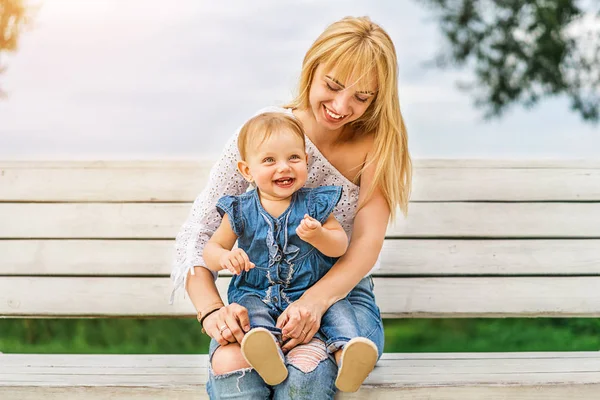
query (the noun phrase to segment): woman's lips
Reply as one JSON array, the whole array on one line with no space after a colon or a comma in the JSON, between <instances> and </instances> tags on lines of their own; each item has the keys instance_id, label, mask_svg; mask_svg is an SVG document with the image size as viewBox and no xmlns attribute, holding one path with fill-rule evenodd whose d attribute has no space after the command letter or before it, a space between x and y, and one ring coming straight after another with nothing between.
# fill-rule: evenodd
<instances>
[{"instance_id":1,"label":"woman's lips","mask_svg":"<svg viewBox=\"0 0 600 400\"><path fill-rule=\"evenodd\" d=\"M329 110L324 104L323 106L323 113L325 118L329 121L335 123L337 123L344 120L347 116L347 115L342 116L341 118L337 118L332 115L341 115L336 113L335 113L331 110Z\"/></svg>"}]
</instances>

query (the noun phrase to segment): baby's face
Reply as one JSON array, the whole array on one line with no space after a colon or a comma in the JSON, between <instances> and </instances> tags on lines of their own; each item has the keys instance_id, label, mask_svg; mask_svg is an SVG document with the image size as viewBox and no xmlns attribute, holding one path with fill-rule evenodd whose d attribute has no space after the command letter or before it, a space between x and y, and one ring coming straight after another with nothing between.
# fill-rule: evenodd
<instances>
[{"instance_id":1,"label":"baby's face","mask_svg":"<svg viewBox=\"0 0 600 400\"><path fill-rule=\"evenodd\" d=\"M250 173L263 199L280 200L290 197L296 191L305 185L307 177L307 158L303 141L295 133L288 131L274 132L264 143L249 144L247 161Z\"/></svg>"}]
</instances>

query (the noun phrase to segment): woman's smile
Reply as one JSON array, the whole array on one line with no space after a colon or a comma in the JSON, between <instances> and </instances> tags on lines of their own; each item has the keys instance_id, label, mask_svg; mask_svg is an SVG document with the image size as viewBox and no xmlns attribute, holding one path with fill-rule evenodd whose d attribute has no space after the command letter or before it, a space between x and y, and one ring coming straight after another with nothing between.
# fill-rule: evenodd
<instances>
[{"instance_id":1,"label":"woman's smile","mask_svg":"<svg viewBox=\"0 0 600 400\"><path fill-rule=\"evenodd\" d=\"M324 113L325 118L329 121L335 123L337 123L343 121L349 114L344 115L338 114L333 111L327 107L328 106L323 105Z\"/></svg>"}]
</instances>

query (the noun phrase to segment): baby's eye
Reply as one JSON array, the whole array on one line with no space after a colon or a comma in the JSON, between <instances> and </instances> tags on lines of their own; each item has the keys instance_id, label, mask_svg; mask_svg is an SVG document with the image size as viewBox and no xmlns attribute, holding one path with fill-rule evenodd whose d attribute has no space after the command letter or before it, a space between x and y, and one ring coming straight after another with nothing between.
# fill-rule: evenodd
<instances>
[{"instance_id":1,"label":"baby's eye","mask_svg":"<svg viewBox=\"0 0 600 400\"><path fill-rule=\"evenodd\" d=\"M300 158L300 156L296 154L293 155L289 158L292 160L299 160Z\"/></svg>"},{"instance_id":2,"label":"baby's eye","mask_svg":"<svg viewBox=\"0 0 600 400\"><path fill-rule=\"evenodd\" d=\"M275 161L273 157L267 157L263 159L263 163L271 163Z\"/></svg>"}]
</instances>

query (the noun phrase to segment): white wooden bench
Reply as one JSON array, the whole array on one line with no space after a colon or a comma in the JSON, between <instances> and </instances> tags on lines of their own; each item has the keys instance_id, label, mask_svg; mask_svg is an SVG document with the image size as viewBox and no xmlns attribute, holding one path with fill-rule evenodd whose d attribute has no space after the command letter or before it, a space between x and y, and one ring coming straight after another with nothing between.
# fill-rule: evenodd
<instances>
[{"instance_id":1,"label":"white wooden bench","mask_svg":"<svg viewBox=\"0 0 600 400\"><path fill-rule=\"evenodd\" d=\"M377 298L385 318L432 317L599 317L600 309L600 162L417 160L410 216L389 228L382 256L383 265L375 280ZM191 202L205 184L210 160L203 162L0 162L0 317L14 318L194 316L190 301L179 296L173 306L167 304L171 286L169 276L173 254L173 238L190 210ZM549 352L543 353L464 353L386 354L358 393L338 396L345 399L535 399L598 399L600 391L600 355L595 352ZM0 399L126 399L203 399L207 369L205 355L42 355L0 354ZM221 277L217 283L224 292L229 278Z\"/></svg>"}]
</instances>

